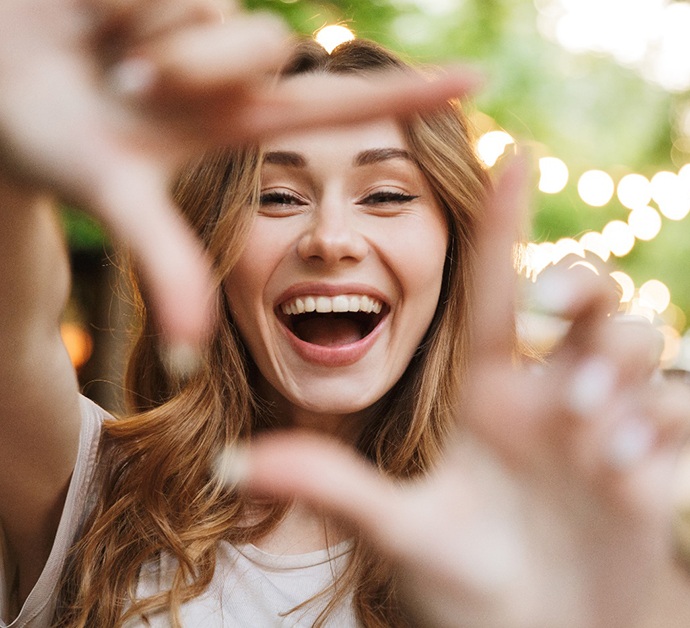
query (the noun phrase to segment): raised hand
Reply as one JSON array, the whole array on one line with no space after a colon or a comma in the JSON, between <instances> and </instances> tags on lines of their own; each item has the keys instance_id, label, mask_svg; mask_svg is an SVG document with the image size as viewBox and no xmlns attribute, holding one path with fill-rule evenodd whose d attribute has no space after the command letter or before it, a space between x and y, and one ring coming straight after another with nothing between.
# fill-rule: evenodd
<instances>
[{"instance_id":1,"label":"raised hand","mask_svg":"<svg viewBox=\"0 0 690 628\"><path fill-rule=\"evenodd\" d=\"M31 191L45 190L96 215L106 223L115 238L131 247L142 268L163 331L171 344L198 344L205 332L211 291L207 260L176 212L168 193L171 178L182 163L201 151L255 139L301 127L342 122L432 106L466 90L474 80L452 73L433 82L399 76L372 84L321 77L277 86L270 77L291 53L287 31L277 19L264 15L244 15L222 0L6 0L0 8L0 176Z\"/></svg>"},{"instance_id":2,"label":"raised hand","mask_svg":"<svg viewBox=\"0 0 690 628\"><path fill-rule=\"evenodd\" d=\"M513 244L519 221L523 182L520 166L508 167L489 206L478 245L473 342L469 375L458 405L458 428L439 467L427 478L405 485L386 479L344 445L315 436L295 433L262 437L251 445L248 458L235 452L226 460L229 480L239 480L246 489L283 498L296 497L358 527L375 547L387 555L398 569L401 595L418 625L452 627L626 627L642 625L652 605L653 584L672 563L670 530L671 486L683 422L687 417L690 398L684 387L666 385L652 377L658 352L656 332L638 324L610 319L616 302L606 282L578 266L566 276L552 275L537 290L539 303L571 321L568 335L544 364L522 364L515 358Z\"/></svg>"}]
</instances>

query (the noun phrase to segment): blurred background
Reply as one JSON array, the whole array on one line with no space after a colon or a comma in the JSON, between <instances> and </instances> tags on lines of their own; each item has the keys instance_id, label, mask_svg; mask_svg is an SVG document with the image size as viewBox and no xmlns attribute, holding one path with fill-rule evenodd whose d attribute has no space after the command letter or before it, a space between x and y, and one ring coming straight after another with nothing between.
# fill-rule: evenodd
<instances>
[{"instance_id":1,"label":"blurred background","mask_svg":"<svg viewBox=\"0 0 690 628\"><path fill-rule=\"evenodd\" d=\"M521 272L529 281L568 253L607 260L621 293L621 310L651 319L664 336L663 366L690 371L690 333L690 188L690 2L666 0L360 0L321 2L305 0L250 0L244 4L251 10L268 10L282 15L297 32L315 36L327 48L354 36L374 39L413 61L434 65L462 61L477 67L487 78L486 88L468 109L477 135L477 152L489 167L517 144L528 147L536 171L532 228L521 250ZM75 279L72 297L62 330L86 393L111 410L118 411L127 307L112 294L118 292L118 272L101 228L67 207L63 217L71 249Z\"/></svg>"}]
</instances>

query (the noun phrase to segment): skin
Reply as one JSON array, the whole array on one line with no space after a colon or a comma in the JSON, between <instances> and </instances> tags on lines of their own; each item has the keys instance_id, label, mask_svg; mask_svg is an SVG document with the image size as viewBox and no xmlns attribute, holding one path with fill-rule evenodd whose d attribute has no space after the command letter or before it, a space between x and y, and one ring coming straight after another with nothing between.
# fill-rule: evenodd
<instances>
[{"instance_id":1,"label":"skin","mask_svg":"<svg viewBox=\"0 0 690 628\"><path fill-rule=\"evenodd\" d=\"M436 309L441 286L448 237L445 216L426 180L408 152L400 128L390 120L343 129L331 129L294 135L268 143L261 178L261 202L242 256L224 284L236 323L260 371L259 387L264 395L276 404L277 412L286 425L306 427L352 439L367 414L367 409L387 392L402 375L427 330ZM280 305L297 297L340 294L371 295L383 301L382 319L372 333L361 341L358 334L338 340L338 346L320 346L326 339L300 343L288 329Z\"/></svg>"}]
</instances>

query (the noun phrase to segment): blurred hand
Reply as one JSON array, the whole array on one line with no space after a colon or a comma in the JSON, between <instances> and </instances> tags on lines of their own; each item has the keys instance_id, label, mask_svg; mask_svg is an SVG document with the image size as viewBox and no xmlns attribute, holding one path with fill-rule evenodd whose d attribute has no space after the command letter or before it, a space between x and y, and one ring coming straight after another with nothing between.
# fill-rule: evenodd
<instances>
[{"instance_id":1,"label":"blurred hand","mask_svg":"<svg viewBox=\"0 0 690 628\"><path fill-rule=\"evenodd\" d=\"M513 328L515 275L511 251L518 225L524 185L520 165L508 167L495 192L479 239L471 368L458 410L458 429L437 469L428 478L402 485L384 477L345 446L317 436L294 433L262 437L252 444L246 464L230 455L229 477L252 491L284 498L296 497L358 527L377 549L387 555L398 569L402 597L418 625L452 627L538 628L569 627L631 628L644 613L654 578L671 561L670 488L682 428L690 407L690 397L684 386L666 386L652 378L658 356L658 338L651 326L611 320L617 301L608 283L582 267L545 277L536 294L542 306L572 321L566 337L545 364L516 364Z\"/></svg>"},{"instance_id":2,"label":"blurred hand","mask_svg":"<svg viewBox=\"0 0 690 628\"><path fill-rule=\"evenodd\" d=\"M167 192L173 175L182 163L205 149L243 142L302 127L344 122L436 105L452 96L461 95L475 80L453 72L434 82L398 77L379 81L375 84L321 77L299 85L273 85L269 77L291 53L284 25L267 15L244 15L220 0L3 0L0 10L0 174L9 181L33 191L47 191L94 214L106 224L114 237L129 246L140 264L161 326L171 344L198 345L207 329L210 291L207 259L177 213Z\"/></svg>"}]
</instances>

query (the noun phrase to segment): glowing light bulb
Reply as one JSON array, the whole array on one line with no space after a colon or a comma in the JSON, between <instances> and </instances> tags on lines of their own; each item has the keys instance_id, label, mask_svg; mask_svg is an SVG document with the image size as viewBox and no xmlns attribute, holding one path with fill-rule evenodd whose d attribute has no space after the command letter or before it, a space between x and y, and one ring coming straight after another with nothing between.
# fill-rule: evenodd
<instances>
[{"instance_id":1,"label":"glowing light bulb","mask_svg":"<svg viewBox=\"0 0 690 628\"><path fill-rule=\"evenodd\" d=\"M315 40L329 53L339 45L345 42L355 39L355 36L353 32L347 28L341 25L329 25L320 29L314 36Z\"/></svg>"},{"instance_id":2,"label":"glowing light bulb","mask_svg":"<svg viewBox=\"0 0 690 628\"><path fill-rule=\"evenodd\" d=\"M503 131L490 131L479 138L476 149L480 158L488 167L492 167L496 163L500 156L504 153L507 146L515 143L515 140L507 133Z\"/></svg>"},{"instance_id":3,"label":"glowing light bulb","mask_svg":"<svg viewBox=\"0 0 690 628\"><path fill-rule=\"evenodd\" d=\"M635 237L641 240L646 241L651 240L657 236L661 228L662 224L661 218L658 212L650 206L644 206L635 209L629 214L628 223Z\"/></svg>"},{"instance_id":4,"label":"glowing light bulb","mask_svg":"<svg viewBox=\"0 0 690 628\"><path fill-rule=\"evenodd\" d=\"M668 288L663 282L653 279L644 283L639 289L639 301L641 306L652 308L655 312L660 313L666 310L670 304L671 296Z\"/></svg>"},{"instance_id":5,"label":"glowing light bulb","mask_svg":"<svg viewBox=\"0 0 690 628\"><path fill-rule=\"evenodd\" d=\"M587 232L581 236L579 242L585 251L589 251L600 257L603 261L607 261L609 259L611 252L602 234L598 232Z\"/></svg>"},{"instance_id":6,"label":"glowing light bulb","mask_svg":"<svg viewBox=\"0 0 690 628\"><path fill-rule=\"evenodd\" d=\"M555 157L544 157L539 160L540 175L539 190L545 193L555 194L563 190L568 182L569 172L565 163L561 160Z\"/></svg>"},{"instance_id":7,"label":"glowing light bulb","mask_svg":"<svg viewBox=\"0 0 690 628\"><path fill-rule=\"evenodd\" d=\"M625 256L634 247L635 237L629 225L619 220L615 220L608 223L601 232L607 245L613 254L619 257Z\"/></svg>"},{"instance_id":8,"label":"glowing light bulb","mask_svg":"<svg viewBox=\"0 0 690 628\"><path fill-rule=\"evenodd\" d=\"M552 251L552 258L551 256L552 263L556 264L568 255L574 255L578 257L584 257L584 250L581 244L572 238L562 238L556 242Z\"/></svg>"},{"instance_id":9,"label":"glowing light bulb","mask_svg":"<svg viewBox=\"0 0 690 628\"><path fill-rule=\"evenodd\" d=\"M651 184L647 178L639 174L628 174L619 181L617 188L617 195L622 205L630 209L634 209L648 205L652 197Z\"/></svg>"},{"instance_id":10,"label":"glowing light bulb","mask_svg":"<svg viewBox=\"0 0 690 628\"><path fill-rule=\"evenodd\" d=\"M662 214L671 220L682 220L690 211L690 183L685 178L668 171L662 171L655 174L651 181L652 191L652 197L658 205Z\"/></svg>"},{"instance_id":11,"label":"glowing light bulb","mask_svg":"<svg viewBox=\"0 0 690 628\"><path fill-rule=\"evenodd\" d=\"M609 274L619 285L622 290L622 294L620 299L621 303L626 303L631 301L634 296L635 290L635 286L633 281L629 275L621 271L614 271Z\"/></svg>"},{"instance_id":12,"label":"glowing light bulb","mask_svg":"<svg viewBox=\"0 0 690 628\"><path fill-rule=\"evenodd\" d=\"M584 173L580 178L578 182L578 191L583 201L589 205L595 207L600 207L606 205L611 199L613 195L615 186L612 177L605 172L600 170L591 170Z\"/></svg>"}]
</instances>

